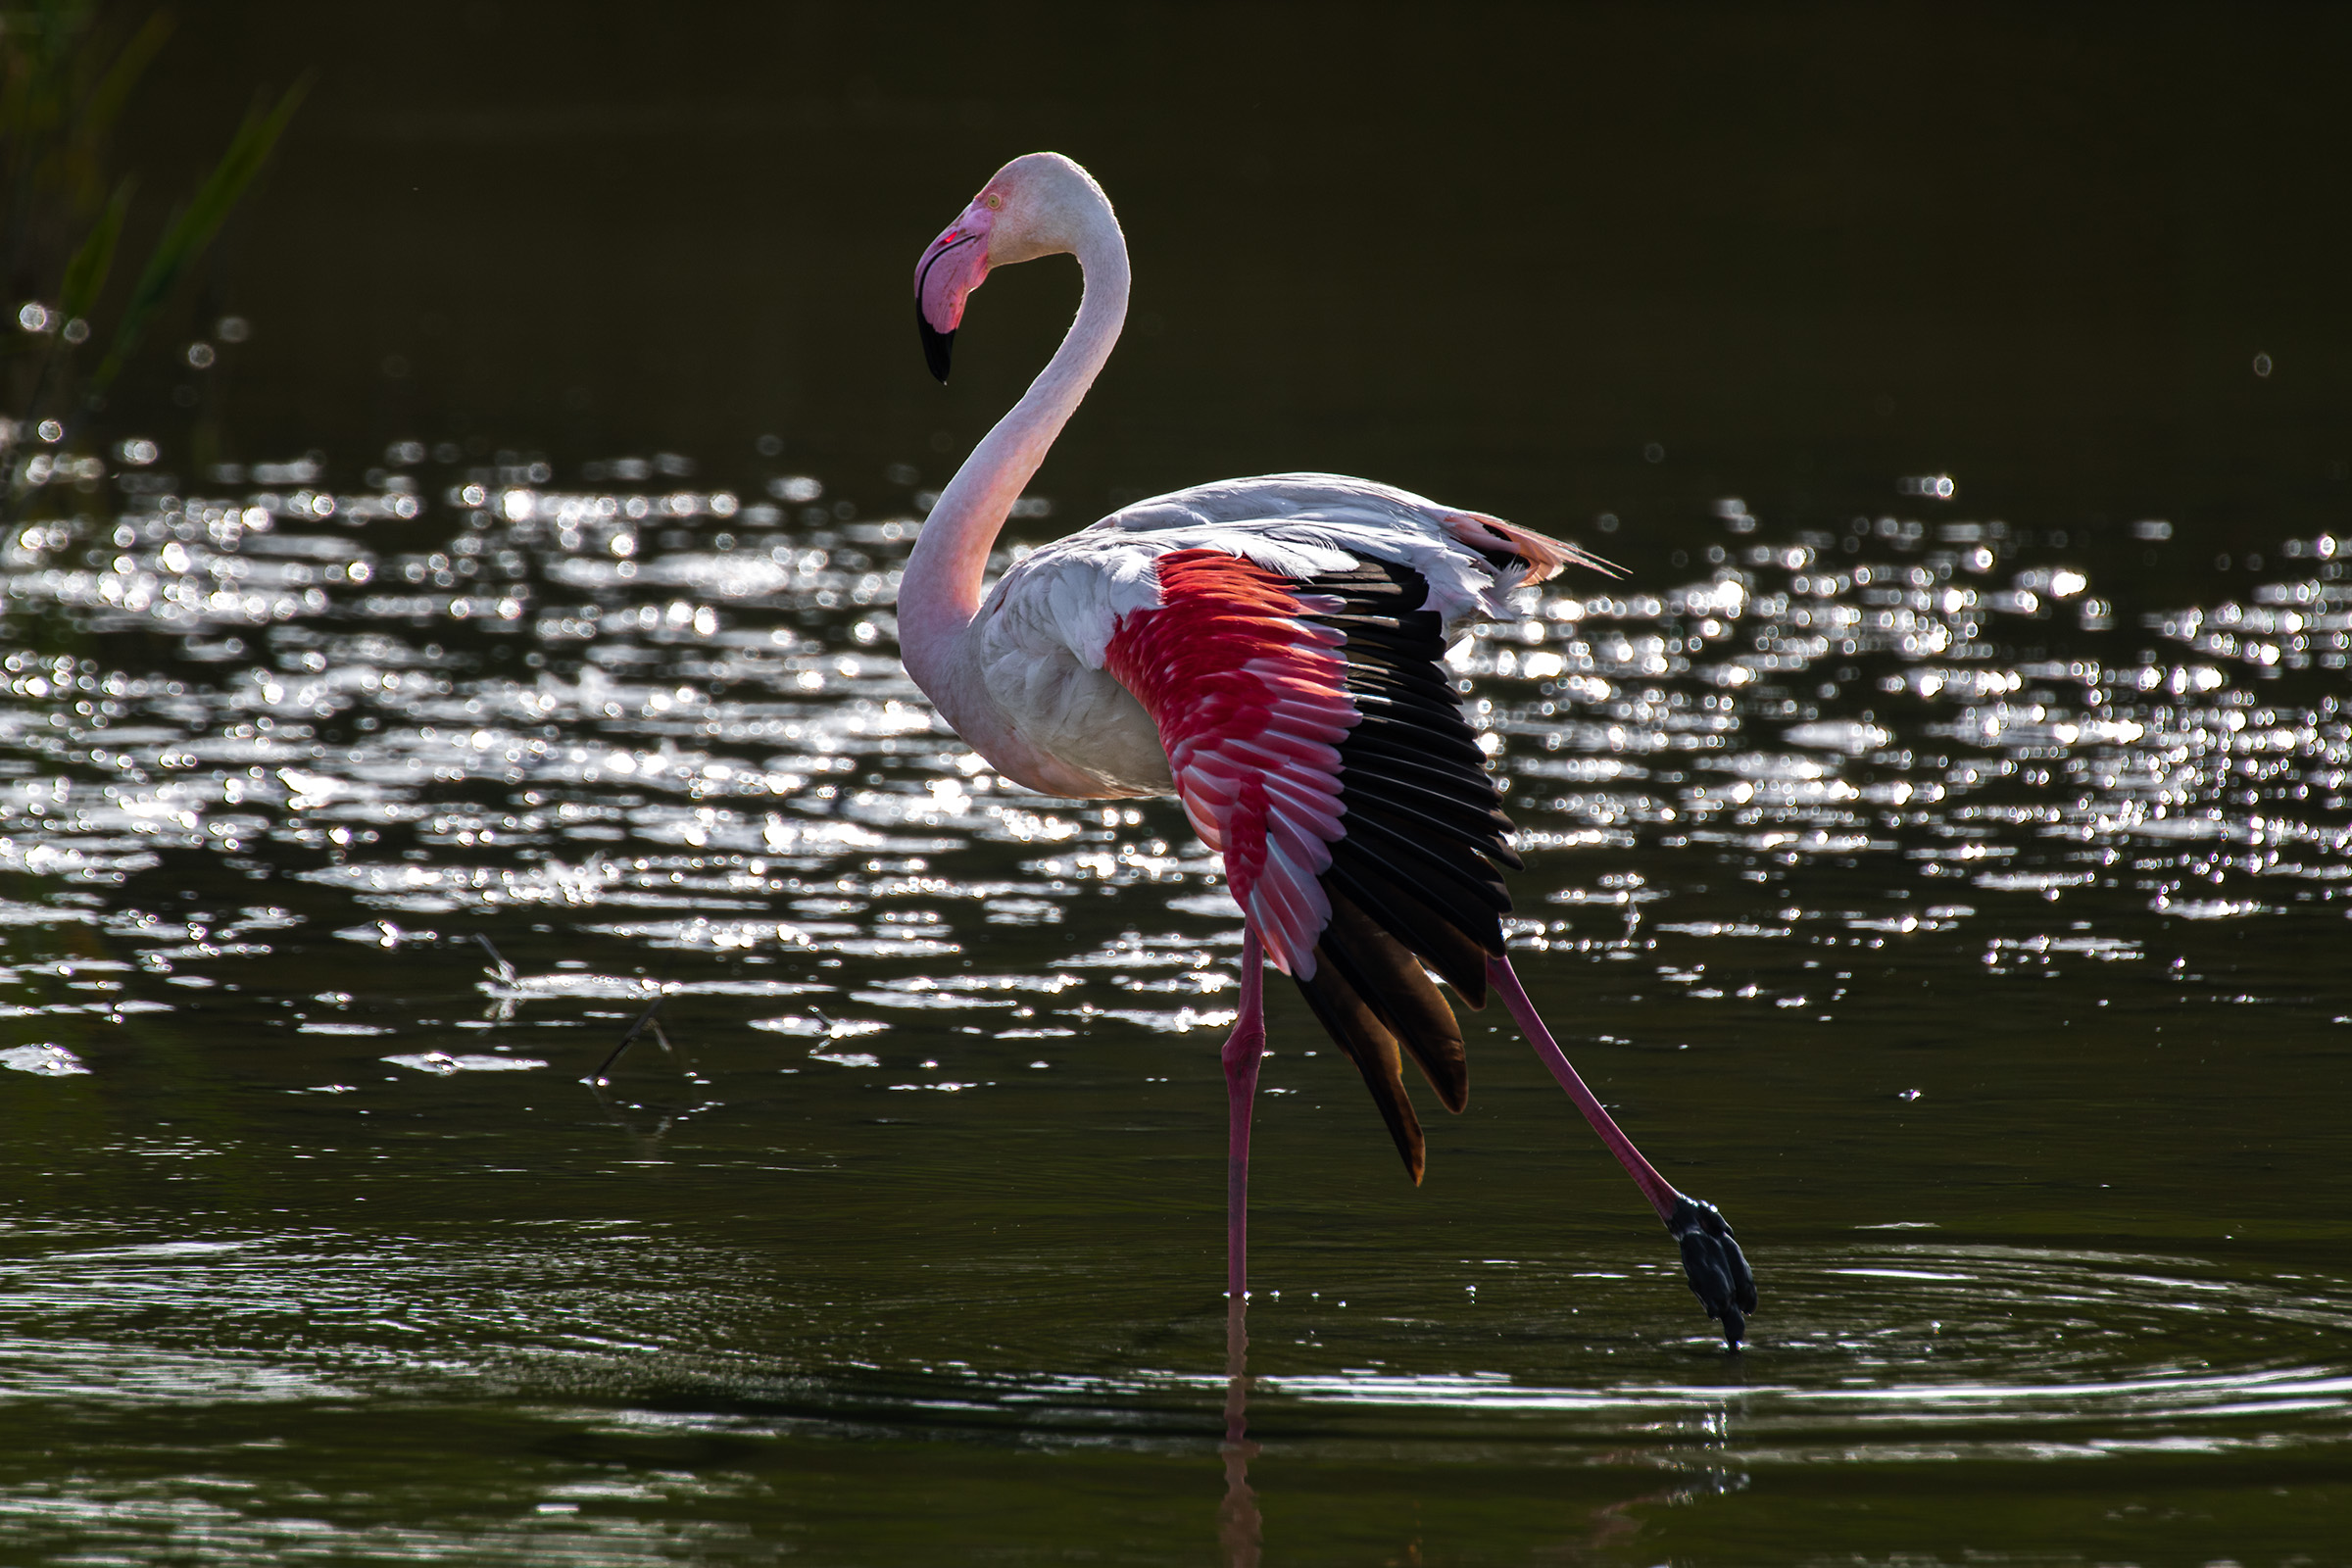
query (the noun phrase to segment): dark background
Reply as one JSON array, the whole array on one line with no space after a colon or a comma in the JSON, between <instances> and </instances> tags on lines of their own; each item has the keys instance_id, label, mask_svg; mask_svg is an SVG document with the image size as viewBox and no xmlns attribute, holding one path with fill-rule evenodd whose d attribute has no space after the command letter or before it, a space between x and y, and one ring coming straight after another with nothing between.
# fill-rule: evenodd
<instances>
[{"instance_id":1,"label":"dark background","mask_svg":"<svg viewBox=\"0 0 2352 1568\"><path fill-rule=\"evenodd\" d=\"M1064 262L1001 273L976 303L949 389L924 375L907 317L913 259L995 167L1038 146L1079 157L1119 204L1138 279L1127 341L1038 482L1073 522L1135 495L1228 474L1312 466L1361 472L1588 539L1642 570L1668 547L1712 534L1711 502L1736 493L1778 531L1936 505L1897 496L1902 475L1951 472L1959 497L1929 514L2071 530L2096 565L2154 589L2343 516L2352 372L2341 76L2352 22L2342 7L1548 7L1051 5L246 4L189 9L121 147L159 194L190 185L258 89L319 74L271 172L223 241L184 330L232 310L254 332L216 371L231 456L320 450L347 483L397 437L544 452L565 476L584 459L673 449L720 478L757 478L756 438L872 510L905 505L893 463L936 485L1043 361L1076 295ZM155 368L118 395L115 416L170 438L177 411ZM2147 550L2126 525L2165 517L2176 541Z\"/></svg>"}]
</instances>

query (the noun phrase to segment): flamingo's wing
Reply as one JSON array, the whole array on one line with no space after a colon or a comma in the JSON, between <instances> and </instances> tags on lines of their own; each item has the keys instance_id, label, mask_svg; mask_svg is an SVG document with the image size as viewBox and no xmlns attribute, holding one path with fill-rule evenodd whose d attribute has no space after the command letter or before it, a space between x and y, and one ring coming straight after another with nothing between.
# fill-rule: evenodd
<instances>
[{"instance_id":1,"label":"flamingo's wing","mask_svg":"<svg viewBox=\"0 0 2352 1568\"><path fill-rule=\"evenodd\" d=\"M1223 856L1232 894L1252 919L1273 961L1297 980L1320 1020L1360 1068L1415 1182L1424 1169L1424 1139L1401 1080L1401 1055L1409 1052L1450 1110L1466 1102L1466 1063L1459 1024L1427 973L1433 969L1475 1006L1484 1004L1487 957L1502 953L1500 917L1510 906L1497 866L1518 866L1497 792L1440 662L1446 629L1429 579L1411 565L1365 551L1353 555L1295 535L1243 538L1157 555L1155 604L1120 614L1103 651L1103 666L1139 700L1157 725L1181 801L1197 832ZM1270 554L1295 569L1260 564Z\"/></svg>"},{"instance_id":2,"label":"flamingo's wing","mask_svg":"<svg viewBox=\"0 0 2352 1568\"><path fill-rule=\"evenodd\" d=\"M1500 596L1516 586L1544 580L1570 564L1614 573L1614 567L1575 546L1490 515L1453 508L1397 488L1348 476L1309 472L1222 480L1133 503L1097 522L1088 534L1113 533L1190 541L1210 533L1217 544L1289 575L1314 576L1316 553L1334 551L1409 565L1429 585L1428 605L1450 627L1481 613L1498 613Z\"/></svg>"}]
</instances>

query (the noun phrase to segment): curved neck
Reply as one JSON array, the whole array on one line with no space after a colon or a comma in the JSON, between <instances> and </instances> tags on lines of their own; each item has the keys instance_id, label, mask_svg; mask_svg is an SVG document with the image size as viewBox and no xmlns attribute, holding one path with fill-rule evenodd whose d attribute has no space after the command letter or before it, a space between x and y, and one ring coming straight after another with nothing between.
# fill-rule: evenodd
<instances>
[{"instance_id":1,"label":"curved neck","mask_svg":"<svg viewBox=\"0 0 2352 1568\"><path fill-rule=\"evenodd\" d=\"M1079 312L1057 352L1019 401L972 451L928 514L903 575L897 606L901 650L909 673L935 700L956 664L962 635L979 610L987 559L1010 509L1102 368L1120 333L1129 295L1129 270L1125 242L1107 202L1097 195L1082 219L1075 248L1084 278Z\"/></svg>"}]
</instances>

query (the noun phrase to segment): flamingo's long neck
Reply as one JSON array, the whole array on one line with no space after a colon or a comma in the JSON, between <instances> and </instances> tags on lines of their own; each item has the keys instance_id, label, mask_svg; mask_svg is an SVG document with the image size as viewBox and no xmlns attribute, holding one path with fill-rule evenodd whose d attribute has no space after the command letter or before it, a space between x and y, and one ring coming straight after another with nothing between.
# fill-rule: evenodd
<instances>
[{"instance_id":1,"label":"flamingo's long neck","mask_svg":"<svg viewBox=\"0 0 2352 1568\"><path fill-rule=\"evenodd\" d=\"M1122 327L1129 292L1129 264L1124 240L1107 200L1090 186L1075 199L1073 245L1084 278L1081 307L1060 347L1024 395L971 452L929 514L902 578L897 607L902 655L908 672L961 730L956 689L975 673L962 654L963 635L979 611L987 558L1013 505L1108 358Z\"/></svg>"}]
</instances>

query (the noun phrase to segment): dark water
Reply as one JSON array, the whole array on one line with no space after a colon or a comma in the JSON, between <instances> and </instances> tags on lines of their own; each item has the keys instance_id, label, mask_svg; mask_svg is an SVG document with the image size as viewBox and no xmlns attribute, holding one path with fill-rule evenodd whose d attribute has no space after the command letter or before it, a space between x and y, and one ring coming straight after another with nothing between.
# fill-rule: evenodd
<instances>
[{"instance_id":1,"label":"dark water","mask_svg":"<svg viewBox=\"0 0 2352 1568\"><path fill-rule=\"evenodd\" d=\"M1172 807L1082 808L1004 788L933 722L891 658L889 586L912 521L841 522L808 476L777 476L792 505L669 483L559 484L423 465L388 493L167 486L12 547L5 770L9 1006L5 1538L65 1561L208 1551L635 1560L1101 1548L1180 1560L1212 1552L1222 1370L1219 1038L1238 924ZM1435 1130L1428 1187L1405 1185L1349 1071L1281 995L1260 1161L1250 1424L1269 1549L1335 1560L1408 1549L1484 1559L1587 1547L1603 1558L2127 1543L2162 1537L2286 1549L2340 1517L2352 1371L2341 1141L2352 991L2337 963L2352 878L2340 680L2352 620L2335 536L2289 540L2254 593L2178 609L2118 642L2112 603L2057 550L1965 542L1967 525L1797 538L1727 504L1719 566L1659 586L1551 591L1460 650L1532 859L1514 944L1588 1073L1679 1183L1722 1200L1750 1238L1766 1295L1753 1348L1726 1359L1642 1208L1521 1050L1487 1026L1471 1112ZM642 1045L604 1094L579 1081L653 996L674 1054Z\"/></svg>"},{"instance_id":2,"label":"dark water","mask_svg":"<svg viewBox=\"0 0 2352 1568\"><path fill-rule=\"evenodd\" d=\"M190 80L319 54L321 106L215 287L258 323L243 380L184 413L155 384L149 464L109 447L46 485L0 570L0 1558L12 1561L908 1562L2331 1562L2352 1560L2351 722L2339 334L2301 208L2275 214L2273 264L2207 225L2315 164L2238 164L2239 136L2302 123L2313 52L2258 29L2062 35L2016 17L1965 38L1808 12L1769 38L1729 13L1331 31L1335 80L1424 49L1434 100L1328 122L1226 73L1200 91L1263 107L1186 145L1099 84L1027 95L988 74L1020 46L798 10L591 42L520 8L470 8L404 33L335 35L257 7L178 44ZM1003 153L1092 137L1134 237L1144 318L1008 538L1038 542L1149 486L1306 461L1364 470L1574 535L1634 570L1550 586L1457 653L1523 835L1513 957L1589 1079L1668 1176L1736 1220L1764 1292L1751 1348L1727 1358L1644 1207L1497 1013L1475 1020L1470 1110L1432 1124L1429 1181L1408 1186L1353 1074L1280 982L1259 1121L1246 1446L1228 1446L1220 1041L1239 922L1174 807L1059 803L1004 786L937 725L896 664L891 596L925 496L1050 340L1068 276L1006 276L974 306L971 383L933 399L904 322L904 263ZM1314 236L1450 152L1466 171L1430 201L1536 243L1574 194L1627 277L1705 237L1776 265L1644 276L1640 311L1575 293L1533 337L1445 326L1493 308L1491 245L1187 247L1201 188ZM1309 23L1131 13L1116 58L1169 91L1213 44L1308 63ZM2023 227L1891 222L1904 180L1967 169L1990 125L2026 157L1949 198ZM1511 182L1611 114L1633 122L1538 204L1502 201ZM2067 191L2163 250L2067 251ZM1820 95L1976 115L1866 136ZM1892 255L1860 293L1802 279L1859 234ZM2169 121L2135 86L2154 66L2203 72ZM2081 374L1999 378L2004 354L2038 340ZM657 997L659 1017L602 1091L582 1081ZM1386 343L1318 328L1402 300ZM645 220L580 228L621 187ZM742 172L777 145L780 202ZM1837 152L1840 182L1773 183ZM1471 102L1493 118L1403 146Z\"/></svg>"}]
</instances>

